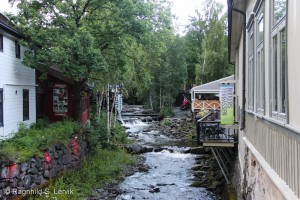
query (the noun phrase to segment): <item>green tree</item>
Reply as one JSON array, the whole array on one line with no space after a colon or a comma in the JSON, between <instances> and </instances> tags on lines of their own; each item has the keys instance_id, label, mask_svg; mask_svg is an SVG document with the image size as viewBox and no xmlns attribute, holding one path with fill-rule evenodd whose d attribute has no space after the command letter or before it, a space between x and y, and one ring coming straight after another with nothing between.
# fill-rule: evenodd
<instances>
[{"instance_id":1,"label":"green tree","mask_svg":"<svg viewBox=\"0 0 300 200\"><path fill-rule=\"evenodd\" d=\"M124 66L128 66L130 62L126 53L128 52L126 43L136 43L136 46L143 45L148 42L143 36L155 31L159 30L161 24L156 18L153 7L155 2L138 0L118 0L114 1L104 0L100 1L96 0L77 0L73 1L47 0L15 0L20 12L16 15L10 15L11 21L15 24L17 29L25 35L26 40L22 41L23 45L29 49L25 53L23 61L25 65L39 70L45 74L51 66L58 69L66 76L74 80L74 86L75 98L73 112L74 110L74 119L78 119L79 113L80 92L84 84L88 81L98 82L99 86L112 82L117 82L121 77L124 70Z\"/></svg>"},{"instance_id":2,"label":"green tree","mask_svg":"<svg viewBox=\"0 0 300 200\"><path fill-rule=\"evenodd\" d=\"M188 60L187 58L188 67L189 83L193 80L198 84L202 84L208 82L224 77L232 73L232 66L228 65L227 56L227 43L226 20L226 16L222 14L223 7L222 4L218 3L214 0L206 0L203 4L204 10L202 15L199 11L196 11L197 17L192 18L188 27L188 31L185 37L188 51Z\"/></svg>"}]
</instances>

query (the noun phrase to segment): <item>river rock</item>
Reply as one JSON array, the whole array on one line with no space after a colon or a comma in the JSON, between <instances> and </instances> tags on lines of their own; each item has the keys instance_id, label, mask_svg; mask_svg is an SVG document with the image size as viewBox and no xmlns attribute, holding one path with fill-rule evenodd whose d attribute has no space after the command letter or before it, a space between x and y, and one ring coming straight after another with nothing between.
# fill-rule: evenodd
<instances>
[{"instance_id":1,"label":"river rock","mask_svg":"<svg viewBox=\"0 0 300 200\"><path fill-rule=\"evenodd\" d=\"M138 171L141 172L148 172L150 168L148 165L142 164L139 166L138 167Z\"/></svg>"},{"instance_id":2,"label":"river rock","mask_svg":"<svg viewBox=\"0 0 300 200\"><path fill-rule=\"evenodd\" d=\"M151 152L153 151L153 147L150 147L142 146L138 144L129 144L131 145L126 145L126 150L130 153L136 154L140 154L144 153Z\"/></svg>"},{"instance_id":3,"label":"river rock","mask_svg":"<svg viewBox=\"0 0 300 200\"><path fill-rule=\"evenodd\" d=\"M191 153L194 154L204 154L205 153L205 149L202 147L192 147L191 149Z\"/></svg>"},{"instance_id":4,"label":"river rock","mask_svg":"<svg viewBox=\"0 0 300 200\"><path fill-rule=\"evenodd\" d=\"M160 188L154 188L148 191L151 193L156 193L160 192Z\"/></svg>"},{"instance_id":5,"label":"river rock","mask_svg":"<svg viewBox=\"0 0 300 200\"><path fill-rule=\"evenodd\" d=\"M151 114L156 113L151 109L146 109L141 112L143 114Z\"/></svg>"},{"instance_id":6,"label":"river rock","mask_svg":"<svg viewBox=\"0 0 300 200\"><path fill-rule=\"evenodd\" d=\"M217 187L222 185L222 182L218 181L214 181L213 183L212 181L211 187L213 188L217 188Z\"/></svg>"},{"instance_id":7,"label":"river rock","mask_svg":"<svg viewBox=\"0 0 300 200\"><path fill-rule=\"evenodd\" d=\"M197 164L199 165L195 165L191 168L194 172L195 171L202 169L202 166L204 165L201 165Z\"/></svg>"}]
</instances>

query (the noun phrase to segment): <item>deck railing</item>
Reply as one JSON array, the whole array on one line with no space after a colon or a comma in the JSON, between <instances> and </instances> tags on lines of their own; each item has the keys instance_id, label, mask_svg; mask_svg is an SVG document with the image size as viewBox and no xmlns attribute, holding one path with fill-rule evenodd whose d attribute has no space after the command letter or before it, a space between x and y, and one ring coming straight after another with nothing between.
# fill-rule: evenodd
<instances>
[{"instance_id":1,"label":"deck railing","mask_svg":"<svg viewBox=\"0 0 300 200\"><path fill-rule=\"evenodd\" d=\"M204 109L209 110L220 110L220 101L218 100L200 100L197 99L193 100L193 109L196 110Z\"/></svg>"},{"instance_id":2,"label":"deck railing","mask_svg":"<svg viewBox=\"0 0 300 200\"><path fill-rule=\"evenodd\" d=\"M219 116L219 112L214 112L216 113L210 113L199 120L197 122L197 141L198 145L203 146L218 146L231 147L237 144L237 125L221 125L220 123L220 119L217 117Z\"/></svg>"}]
</instances>

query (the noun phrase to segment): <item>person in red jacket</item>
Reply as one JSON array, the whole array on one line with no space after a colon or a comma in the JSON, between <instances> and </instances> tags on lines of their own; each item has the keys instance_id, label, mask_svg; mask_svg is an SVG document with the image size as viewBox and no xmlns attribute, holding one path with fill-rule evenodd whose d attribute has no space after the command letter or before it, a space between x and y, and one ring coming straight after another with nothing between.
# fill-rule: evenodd
<instances>
[{"instance_id":1,"label":"person in red jacket","mask_svg":"<svg viewBox=\"0 0 300 200\"><path fill-rule=\"evenodd\" d=\"M186 98L184 98L182 106L182 110L186 110L187 108L188 99Z\"/></svg>"}]
</instances>

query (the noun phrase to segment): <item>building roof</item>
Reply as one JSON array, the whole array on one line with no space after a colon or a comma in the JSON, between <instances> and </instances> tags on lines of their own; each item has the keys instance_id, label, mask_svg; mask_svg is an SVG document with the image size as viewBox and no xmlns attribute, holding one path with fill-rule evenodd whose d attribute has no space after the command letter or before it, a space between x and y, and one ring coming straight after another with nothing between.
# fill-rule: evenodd
<instances>
[{"instance_id":1,"label":"building roof","mask_svg":"<svg viewBox=\"0 0 300 200\"><path fill-rule=\"evenodd\" d=\"M219 93L220 89L220 84L226 82L235 80L234 79L234 75L223 78L205 84L194 87L191 89L191 93L195 92L196 93Z\"/></svg>"},{"instance_id":2,"label":"building roof","mask_svg":"<svg viewBox=\"0 0 300 200\"><path fill-rule=\"evenodd\" d=\"M10 34L18 38L24 38L24 35L22 34L13 27L10 23L6 16L4 16L1 12L0 14L0 29L2 29L9 33Z\"/></svg>"},{"instance_id":3,"label":"building roof","mask_svg":"<svg viewBox=\"0 0 300 200\"><path fill-rule=\"evenodd\" d=\"M242 15L233 9L237 9L241 11L245 11L246 4L246 0L227 0L228 10L228 59L229 63L231 63L235 62L236 50L239 44L241 35L242 34L243 20L244 20Z\"/></svg>"}]
</instances>

